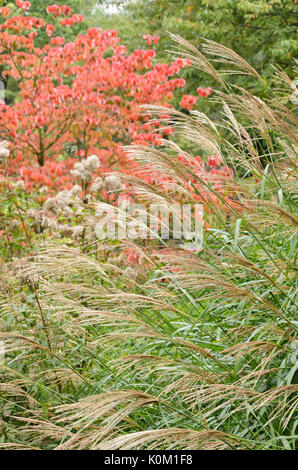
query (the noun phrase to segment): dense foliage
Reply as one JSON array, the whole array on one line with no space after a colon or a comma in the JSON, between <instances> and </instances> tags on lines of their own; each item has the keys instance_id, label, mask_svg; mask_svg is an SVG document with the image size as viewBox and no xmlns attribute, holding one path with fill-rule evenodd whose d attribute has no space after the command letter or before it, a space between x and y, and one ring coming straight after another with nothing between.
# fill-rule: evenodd
<instances>
[{"instance_id":1,"label":"dense foliage","mask_svg":"<svg viewBox=\"0 0 298 470\"><path fill-rule=\"evenodd\" d=\"M159 142L162 134L148 132L152 127L142 115L141 105L146 103L157 104L168 103L173 97L174 89L184 86L184 80L174 77L187 63L180 58L169 65L152 62L155 55L154 49L138 49L128 55L125 46L121 45L116 31L102 31L98 28L91 28L71 42L67 42L63 36L57 35L56 23L67 28L83 21L83 17L64 7L55 6L47 9L49 18L47 24L42 18L25 15L13 16L9 10L1 11L6 18L0 34L1 48L0 62L3 68L2 76L13 78L19 91L15 104L1 104L0 131L2 139L11 142L11 157L6 168L7 174L21 175L28 184L53 185L57 187L68 183L62 168L69 168L75 158L80 159L97 152L103 166L107 169L124 165L126 158L120 146L134 142ZM37 45L40 32L49 36L49 43L41 47ZM153 127L158 128L158 122Z\"/></svg>"},{"instance_id":2,"label":"dense foliage","mask_svg":"<svg viewBox=\"0 0 298 470\"><path fill-rule=\"evenodd\" d=\"M191 40L195 45L199 45L202 37L220 42L246 58L258 70L270 75L270 67L272 63L281 65L291 73L291 63L297 52L296 32L297 28L297 6L295 0L247 0L243 1L235 0L217 0L216 2L208 0L139 0L132 3L130 8L136 22L142 22L151 33L157 33L168 31L180 34L186 39ZM146 22L148 17L151 19L150 23ZM164 47L162 41L160 47Z\"/></svg>"},{"instance_id":3,"label":"dense foliage","mask_svg":"<svg viewBox=\"0 0 298 470\"><path fill-rule=\"evenodd\" d=\"M285 18L269 14L287 8L290 29L292 25L292 3L284 1L224 2L191 1L187 2L135 2L125 16L124 27L133 10L142 23L141 5L152 17L153 29L141 32L142 49L130 42L128 52L113 29L103 31L94 25L88 29L81 13L59 2L40 12L40 3L17 0L14 6L2 1L0 37L0 59L2 75L10 80L15 92L0 108L0 449L67 450L74 449L99 450L178 449L213 450L295 450L297 446L297 407L298 403L297 272L297 88L293 71L273 70L267 78L269 56L282 63L273 50L282 37ZM155 24L160 6L170 19L179 14L186 31L194 19L215 34L217 19L223 31L216 31L222 42L233 39L253 8L258 29L267 15L282 27L278 38L257 70L251 66L251 33L237 44L237 50L247 47L248 61L224 45L202 38L198 48L178 35L164 36ZM173 209L169 233L182 203L192 208L190 226L204 227L203 246L195 239L163 237L164 213L157 213L152 234L150 206L161 205ZM155 58L155 51L171 40L178 58L161 63ZM104 237L103 222L112 226L118 216L119 231L110 238ZM236 20L229 39L221 36L227 25L223 12ZM209 115L201 111L211 103ZM199 203L203 208L199 213L193 210ZM189 9L181 15L182 4ZM262 32L255 40L260 45ZM129 222L125 227L123 213Z\"/></svg>"}]
</instances>

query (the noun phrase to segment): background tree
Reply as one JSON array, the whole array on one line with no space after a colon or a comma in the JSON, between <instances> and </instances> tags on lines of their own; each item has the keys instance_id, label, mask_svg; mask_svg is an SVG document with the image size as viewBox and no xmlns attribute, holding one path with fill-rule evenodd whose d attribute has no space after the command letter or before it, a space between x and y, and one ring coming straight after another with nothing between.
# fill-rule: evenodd
<instances>
[{"instance_id":1,"label":"background tree","mask_svg":"<svg viewBox=\"0 0 298 470\"><path fill-rule=\"evenodd\" d=\"M139 49L128 55L126 47L121 44L116 31L103 31L99 28L89 28L85 34L79 34L75 40L67 42L64 36L56 35L59 25L66 31L84 20L82 15L73 13L69 7L55 5L47 8L48 18L46 23L42 18L32 17L21 9L26 5L19 0L20 10L18 15L12 17L8 11L0 12L6 19L0 31L0 63L3 77L11 79L18 90L14 104L0 104L0 137L11 142L11 158L5 170L8 174L18 174L43 184L52 184L48 174L53 169L53 182L57 185L57 163L69 159L72 166L76 158L81 159L95 153L100 157L102 166L109 169L125 165L126 157L121 146L132 143L161 144L161 138L166 129L157 132L158 123L148 124L149 117L144 117L141 104L169 105L177 88L184 88L185 81L175 76L188 63L180 59L170 64L152 63L156 51L151 48ZM40 47L39 35L46 34L50 43Z\"/></svg>"},{"instance_id":2,"label":"background tree","mask_svg":"<svg viewBox=\"0 0 298 470\"><path fill-rule=\"evenodd\" d=\"M61 6L66 4L71 7L74 14L82 14L91 17L94 6L99 4L101 0L71 0L67 1L63 0L42 0L42 2L38 0L30 0L31 5L27 12L32 17L37 17L46 21L48 20L46 10L47 7L53 4ZM56 30L56 34L65 37L66 41L71 41L75 39L78 34L84 32L87 28L86 24L83 21L82 23L73 25L73 28L64 28L60 25L55 24ZM7 81L3 76L2 80L5 84L6 91L5 94L6 102L11 103L15 102L18 90L18 89L14 80L10 78ZM0 0L0 7L8 7L12 14L19 15L20 11L15 1L4 0ZM41 31L37 38L36 45L42 47L49 42L49 37L46 33ZM4 23L5 19L4 15L0 15L0 26ZM2 69L0 67L0 72L2 76Z\"/></svg>"},{"instance_id":3,"label":"background tree","mask_svg":"<svg viewBox=\"0 0 298 470\"><path fill-rule=\"evenodd\" d=\"M124 13L130 17L132 31L142 30L144 34L160 35L160 40L157 51L159 55L174 47L166 33L168 31L179 34L199 47L201 37L213 40L231 48L249 62L266 80L270 80L271 64L279 65L291 75L291 66L298 50L296 35L298 23L298 9L297 0L185 0L120 0L113 2L121 6ZM190 88L198 84L198 74L190 71L190 76L187 76ZM243 86L247 85L245 77L239 77L238 83ZM262 93L259 85L255 83L255 92Z\"/></svg>"},{"instance_id":4,"label":"background tree","mask_svg":"<svg viewBox=\"0 0 298 470\"><path fill-rule=\"evenodd\" d=\"M55 4L61 6L67 4L72 10L74 14L81 14L88 17L92 17L92 12L95 6L100 4L102 0L44 0L41 2L38 0L30 0L31 5L27 12L32 17L37 17L46 21L48 20L46 10L48 6ZM82 31L86 31L86 26L84 23L80 23L71 28L67 28L67 32L64 28L57 29L57 34L63 35L67 41L73 39ZM0 0L0 6L8 6L11 10L12 14L19 14L19 10L15 2ZM48 36L46 35L39 35L39 41L41 46L48 42ZM3 24L4 18L0 16L0 24Z\"/></svg>"}]
</instances>

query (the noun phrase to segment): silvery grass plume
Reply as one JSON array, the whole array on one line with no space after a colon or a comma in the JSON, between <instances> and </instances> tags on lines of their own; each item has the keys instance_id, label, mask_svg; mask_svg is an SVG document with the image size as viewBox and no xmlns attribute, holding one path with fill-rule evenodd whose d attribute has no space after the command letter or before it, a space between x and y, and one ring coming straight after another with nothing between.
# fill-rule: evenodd
<instances>
[{"instance_id":1,"label":"silvery grass plume","mask_svg":"<svg viewBox=\"0 0 298 470\"><path fill-rule=\"evenodd\" d=\"M133 146L127 149L129 156L140 163L140 171L154 171L171 177L170 192L164 196L158 184L150 186L136 177L127 177L142 201L169 199L175 194L182 194L190 200L196 196L204 199L209 227L205 234L204 247L200 252L181 251L163 241L158 248L128 240L118 241L114 248L125 250L135 248L144 261L141 272L133 265L134 276L123 264L51 241L41 249L35 259L13 265L0 277L1 301L0 305L4 359L1 364L1 394L3 441L0 447L7 449L208 449L295 449L297 418L297 285L296 264L297 242L297 122L292 105L285 107L285 88L291 91L291 81L285 73L278 72L278 91L267 88L268 100L258 98L228 82L201 52L181 38L173 37L183 49L180 54L191 59L194 67L212 75L220 87L213 98L222 110L221 121L214 123L201 113L193 112L188 115L166 108L146 107L153 117L166 112L165 125L175 128L173 136L160 150ZM215 151L235 173L226 187L230 197L226 198L219 183L195 173L178 159L178 154L191 162L198 153L203 156ZM232 51L208 40L203 51L212 59L222 61L264 84L261 76L245 61ZM281 80L285 84L281 100L279 94Z\"/></svg>"}]
</instances>

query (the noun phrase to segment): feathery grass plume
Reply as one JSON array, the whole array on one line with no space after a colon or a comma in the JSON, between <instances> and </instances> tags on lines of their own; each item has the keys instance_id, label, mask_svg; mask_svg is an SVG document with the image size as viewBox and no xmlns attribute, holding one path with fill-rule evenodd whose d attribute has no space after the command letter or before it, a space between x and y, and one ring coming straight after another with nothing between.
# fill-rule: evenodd
<instances>
[{"instance_id":1,"label":"feathery grass plume","mask_svg":"<svg viewBox=\"0 0 298 470\"><path fill-rule=\"evenodd\" d=\"M237 74L241 73L250 75L260 81L265 83L261 76L258 73L245 59L240 56L234 51L212 40L204 39L202 46L203 51L207 54L217 58L213 59L214 62L227 63L233 67L237 67L237 69L232 69L225 72L228 73Z\"/></svg>"},{"instance_id":2,"label":"feathery grass plume","mask_svg":"<svg viewBox=\"0 0 298 470\"><path fill-rule=\"evenodd\" d=\"M199 251L184 250L166 240L117 240L102 243L103 250L98 254L70 247L54 240L42 245L35 257L22 266L11 265L0 284L0 323L2 328L3 352L0 362L0 401L3 416L0 430L4 436L1 448L66 449L246 449L295 450L297 436L297 271L296 264L297 242L297 124L292 105L285 107L285 92L293 93L285 75L280 73L281 80L287 83L280 101L278 92L268 89L269 101L261 100L247 91L233 86L233 73L226 83L202 53L185 41L178 38L195 66L213 76L223 88L212 97L223 112L216 122L196 111L188 115L166 108L146 108L154 116L168 114L164 124L176 130L162 148L132 146L127 149L129 156L140 163L135 176L125 178L135 189L136 199L146 204L176 201L203 203L206 227L203 248ZM207 41L204 50L255 80L260 78L247 62L228 49ZM168 192L163 192L162 183L146 184L140 176L145 171L168 177ZM193 162L206 159L215 151L217 159L204 174ZM131 249L140 260L127 269L128 253ZM120 254L107 259L105 252Z\"/></svg>"},{"instance_id":3,"label":"feathery grass plume","mask_svg":"<svg viewBox=\"0 0 298 470\"><path fill-rule=\"evenodd\" d=\"M144 449L144 447L148 450L159 448L190 450L196 450L200 449L205 450L219 450L229 447L225 440L228 442L232 440L229 435L225 435L225 433L209 430L199 432L194 430L188 429L171 428L169 429L151 430L128 434L103 442L99 447L100 450L133 450Z\"/></svg>"},{"instance_id":4,"label":"feathery grass plume","mask_svg":"<svg viewBox=\"0 0 298 470\"><path fill-rule=\"evenodd\" d=\"M220 75L207 58L194 46L188 41L183 38L177 34L169 33L171 39L182 47L182 51L176 50L173 53L178 54L184 58L190 60L192 65L198 69L212 76L221 86L226 87L225 83Z\"/></svg>"}]
</instances>

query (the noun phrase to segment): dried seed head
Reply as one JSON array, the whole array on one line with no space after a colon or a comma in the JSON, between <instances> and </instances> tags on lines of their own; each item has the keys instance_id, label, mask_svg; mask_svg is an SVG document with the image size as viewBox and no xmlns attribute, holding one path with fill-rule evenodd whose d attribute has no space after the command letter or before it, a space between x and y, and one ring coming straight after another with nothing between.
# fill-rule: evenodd
<instances>
[{"instance_id":1,"label":"dried seed head","mask_svg":"<svg viewBox=\"0 0 298 470\"><path fill-rule=\"evenodd\" d=\"M0 143L0 164L6 163L6 162L8 158L10 153L9 149L9 145L10 145L8 141L3 141L1 142Z\"/></svg>"},{"instance_id":2,"label":"dried seed head","mask_svg":"<svg viewBox=\"0 0 298 470\"><path fill-rule=\"evenodd\" d=\"M105 189L109 192L112 192L121 191L123 188L124 187L118 174L112 174L108 176L107 176L104 181L104 185Z\"/></svg>"}]
</instances>

